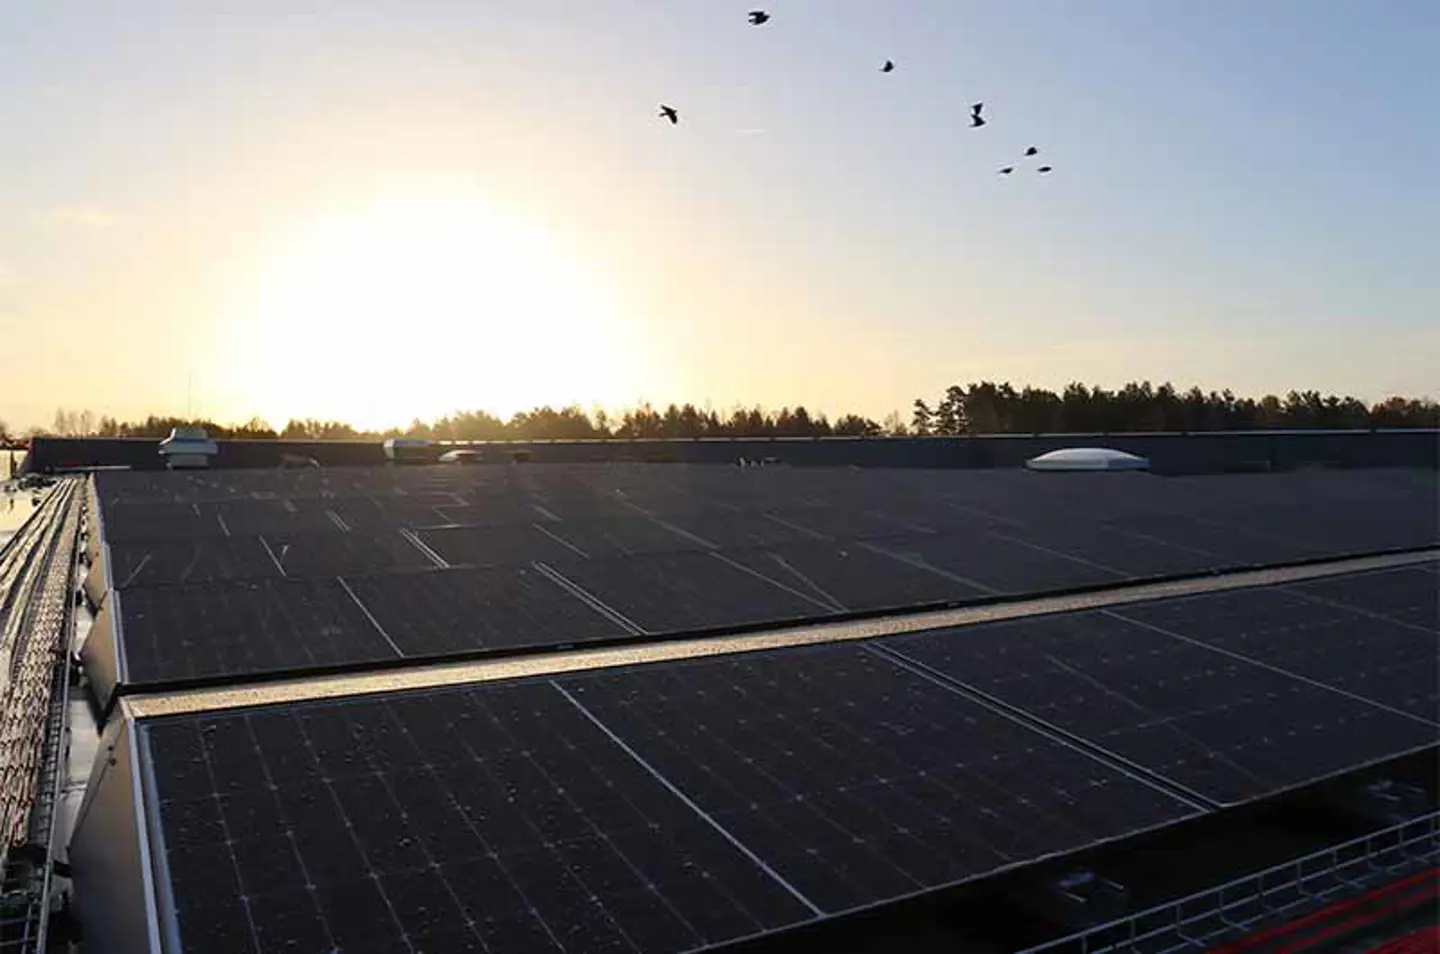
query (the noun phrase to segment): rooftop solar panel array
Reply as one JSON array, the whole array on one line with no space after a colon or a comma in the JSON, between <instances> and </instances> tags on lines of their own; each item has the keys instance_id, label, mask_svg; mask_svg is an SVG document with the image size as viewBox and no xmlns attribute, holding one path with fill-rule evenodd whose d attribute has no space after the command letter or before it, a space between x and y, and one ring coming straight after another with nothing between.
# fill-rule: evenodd
<instances>
[{"instance_id":1,"label":"rooftop solar panel array","mask_svg":"<svg viewBox=\"0 0 1440 954\"><path fill-rule=\"evenodd\" d=\"M158 924L172 952L696 951L955 884L1269 795L1439 744L1435 564L869 639L427 689L374 695L216 711L160 716L133 723L143 783L125 783L152 811L87 813L99 844L115 819L141 819L157 864ZM306 474L103 475L108 606L130 689L249 680L261 675L568 646L1116 582L1403 541L1414 529L1383 528L1403 511L1421 522L1425 480L1346 474L1224 480L1028 480L1032 475L524 467ZM1374 505L1379 527L1312 540L1265 513L1294 505Z\"/></svg>"},{"instance_id":2,"label":"rooftop solar panel array","mask_svg":"<svg viewBox=\"0 0 1440 954\"><path fill-rule=\"evenodd\" d=\"M106 548L103 585L133 596L123 606L144 606L146 587L206 585L162 614L116 626L131 686L167 672L226 679L287 668L371 663L376 634L393 644L391 656L411 658L574 643L621 633L658 634L752 626L930 603L1011 597L1315 557L1434 540L1435 507L1424 498L1434 480L1348 473L1162 479L1139 474L1044 476L1029 473L812 470L594 465L569 467L401 468L321 472L218 472L206 475L105 473L97 476ZM276 652L269 632L232 628L223 654L191 637L216 625L204 599L218 598L250 619L265 619L266 580L322 580L346 587L372 631L351 637L293 634L320 645ZM1341 513L1347 505L1361 512L1326 540L1295 514ZM432 581L410 576L453 572Z\"/></svg>"},{"instance_id":3,"label":"rooftop solar panel array","mask_svg":"<svg viewBox=\"0 0 1440 954\"><path fill-rule=\"evenodd\" d=\"M146 727L179 950L554 951L681 951L698 949L967 878L1014 863L1186 817L1194 808L863 650L841 649L554 682L450 690L154 722Z\"/></svg>"},{"instance_id":4,"label":"rooftop solar panel array","mask_svg":"<svg viewBox=\"0 0 1440 954\"><path fill-rule=\"evenodd\" d=\"M1338 611L1330 596L1420 588L1432 575L1406 568L1308 584L1183 598L839 645L794 648L479 685L145 720L140 723L152 768L176 951L360 950L690 952L976 878L1020 864L1166 824L1440 742L1440 723L1365 697L1399 670L1380 667L1364 686L1327 685L1324 671L1292 672L1290 657L1263 658L1234 624L1249 617L1255 632L1308 631L1310 644L1371 659L1376 648L1331 625ZM435 581L498 571L466 570L381 578ZM1426 634L1399 622L1380 639ZM1341 619L1376 621L1366 613L1340 609Z\"/></svg>"},{"instance_id":5,"label":"rooftop solar panel array","mask_svg":"<svg viewBox=\"0 0 1440 954\"><path fill-rule=\"evenodd\" d=\"M897 650L906 658L1168 778L1213 803L1234 804L1437 742L1438 727L1249 658L1219 651L1153 625L1132 622L1128 607L1124 616L1110 611L1052 616L922 634L897 640ZM1332 641L1331 649L1363 660L1363 648ZM1193 606L1179 613L1205 612ZM1207 633L1212 629L1192 616Z\"/></svg>"}]
</instances>

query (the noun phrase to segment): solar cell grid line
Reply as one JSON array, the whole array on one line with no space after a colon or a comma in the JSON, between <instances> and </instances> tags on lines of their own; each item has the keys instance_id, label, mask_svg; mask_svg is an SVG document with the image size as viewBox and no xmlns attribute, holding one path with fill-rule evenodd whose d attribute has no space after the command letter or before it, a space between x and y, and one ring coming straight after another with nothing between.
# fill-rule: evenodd
<instances>
[{"instance_id":1,"label":"solar cell grid line","mask_svg":"<svg viewBox=\"0 0 1440 954\"><path fill-rule=\"evenodd\" d=\"M1129 620L1105 609L1016 620L895 637L885 647L976 692L1016 708L1057 731L1079 737L1219 804L1232 805L1435 744L1435 727L1286 672Z\"/></svg>"},{"instance_id":2,"label":"solar cell grid line","mask_svg":"<svg viewBox=\"0 0 1440 954\"><path fill-rule=\"evenodd\" d=\"M550 680L550 684L613 742L630 756L657 780L749 859L789 892L816 916L824 916L825 912L743 843L650 764L637 752L611 730L558 682Z\"/></svg>"},{"instance_id":3,"label":"solar cell grid line","mask_svg":"<svg viewBox=\"0 0 1440 954\"><path fill-rule=\"evenodd\" d=\"M864 509L836 507L811 507L803 509L790 508L768 512L770 518L812 534L821 539L857 540L901 535L915 531L914 527L898 520L890 519Z\"/></svg>"},{"instance_id":4,"label":"solar cell grid line","mask_svg":"<svg viewBox=\"0 0 1440 954\"><path fill-rule=\"evenodd\" d=\"M1073 517L1061 523L1048 521L1013 530L993 530L994 536L1042 548L1053 553L1086 562L1129 579L1195 573L1221 568L1225 562L1211 554L1202 554L1192 548L1172 545L1163 540L1130 532L1093 519Z\"/></svg>"},{"instance_id":5,"label":"solar cell grid line","mask_svg":"<svg viewBox=\"0 0 1440 954\"><path fill-rule=\"evenodd\" d=\"M127 686L148 685L180 679L222 678L320 666L379 661L394 658L393 648L336 580L264 578L157 587L140 587L124 591L120 610Z\"/></svg>"},{"instance_id":6,"label":"solar cell grid line","mask_svg":"<svg viewBox=\"0 0 1440 954\"><path fill-rule=\"evenodd\" d=\"M1138 781L1161 790L1198 811L1206 811L1224 807L1202 793L1174 781L1143 765L1034 715L1022 708L955 680L944 672L907 656L881 641L862 643L863 649L952 691L1000 715L1013 719L1044 736L1099 760Z\"/></svg>"},{"instance_id":7,"label":"solar cell grid line","mask_svg":"<svg viewBox=\"0 0 1440 954\"><path fill-rule=\"evenodd\" d=\"M910 608L920 605L965 601L985 597L988 591L964 583L927 567L915 565L866 547L861 542L835 540L724 552L728 560L743 563L773 578L824 596L846 611Z\"/></svg>"},{"instance_id":8,"label":"solar cell grid line","mask_svg":"<svg viewBox=\"0 0 1440 954\"><path fill-rule=\"evenodd\" d=\"M889 661L854 646L822 646L553 677L567 693L650 766L828 915L955 884L1057 852L1070 850L1195 815L1195 807Z\"/></svg>"},{"instance_id":9,"label":"solar cell grid line","mask_svg":"<svg viewBox=\"0 0 1440 954\"><path fill-rule=\"evenodd\" d=\"M402 572L429 569L434 566L432 560L409 540L403 531L392 529L378 532L369 531L341 534L308 532L304 533L265 535L264 540L287 576L296 577L336 576L341 574L375 572Z\"/></svg>"},{"instance_id":10,"label":"solar cell grid line","mask_svg":"<svg viewBox=\"0 0 1440 954\"><path fill-rule=\"evenodd\" d=\"M713 558L739 570L761 581L768 583L810 603L823 613L834 613L843 611L844 607L833 597L825 593L813 584L802 587L793 586L784 580L763 572L731 558L722 550L716 550L708 554Z\"/></svg>"},{"instance_id":11,"label":"solar cell grid line","mask_svg":"<svg viewBox=\"0 0 1440 954\"><path fill-rule=\"evenodd\" d=\"M1286 591L1317 602L1344 606L1352 610L1415 628L1428 635L1440 636L1440 562L1386 572L1348 575L1310 585L1291 585Z\"/></svg>"},{"instance_id":12,"label":"solar cell grid line","mask_svg":"<svg viewBox=\"0 0 1440 954\"><path fill-rule=\"evenodd\" d=\"M491 526L464 526L415 530L416 538L440 555L448 565L479 567L572 559L577 556L574 545L547 532L532 522Z\"/></svg>"},{"instance_id":13,"label":"solar cell grid line","mask_svg":"<svg viewBox=\"0 0 1440 954\"><path fill-rule=\"evenodd\" d=\"M693 549L709 549L708 545L703 545L692 539L678 535L646 517L630 511L627 517L591 518L564 520L545 529L593 557L625 556Z\"/></svg>"},{"instance_id":14,"label":"solar cell grid line","mask_svg":"<svg viewBox=\"0 0 1440 954\"><path fill-rule=\"evenodd\" d=\"M1315 603L1284 588L1264 588L1188 599L1171 603L1139 603L1114 611L1121 618L1240 657L1385 708L1433 723L1440 723L1440 637L1379 617L1369 617L1336 604Z\"/></svg>"},{"instance_id":15,"label":"solar cell grid line","mask_svg":"<svg viewBox=\"0 0 1440 954\"><path fill-rule=\"evenodd\" d=\"M862 548L870 550L880 556L887 557L922 570L939 575L983 595L992 596L1001 595L1002 590L930 563L920 554L906 551L904 540L892 541L859 541L857 545Z\"/></svg>"},{"instance_id":16,"label":"solar cell grid line","mask_svg":"<svg viewBox=\"0 0 1440 954\"><path fill-rule=\"evenodd\" d=\"M647 630L566 577L558 570L542 562L536 562L533 567L578 599L590 606L602 615L618 624L623 629L635 635L646 635Z\"/></svg>"},{"instance_id":17,"label":"solar cell grid line","mask_svg":"<svg viewBox=\"0 0 1440 954\"><path fill-rule=\"evenodd\" d=\"M709 555L712 551L689 551L612 558L547 562L548 566L601 603L652 633L669 633L757 625L813 618L821 612L815 603Z\"/></svg>"},{"instance_id":18,"label":"solar cell grid line","mask_svg":"<svg viewBox=\"0 0 1440 954\"><path fill-rule=\"evenodd\" d=\"M262 542L256 538L225 538L213 537L208 539L132 541L110 543L107 558L111 583L118 588L235 579L274 577L278 572L267 556Z\"/></svg>"},{"instance_id":19,"label":"solar cell grid line","mask_svg":"<svg viewBox=\"0 0 1440 954\"><path fill-rule=\"evenodd\" d=\"M630 757L550 685L536 682L409 693L146 722L167 853L194 877L172 879L180 952L236 949L196 945L186 925L236 924L235 907L253 915L252 938L260 950L686 952L812 920L815 915ZM198 864L186 864L199 849L205 861L232 858L227 873L210 864L231 890L211 892L214 879ZM187 912L231 908L229 921L201 922Z\"/></svg>"},{"instance_id":20,"label":"solar cell grid line","mask_svg":"<svg viewBox=\"0 0 1440 954\"><path fill-rule=\"evenodd\" d=\"M626 634L630 629L589 602L581 600L535 566L478 569L454 568L407 574L375 574L345 578L348 586L406 658L434 657L550 646L567 646Z\"/></svg>"}]
</instances>

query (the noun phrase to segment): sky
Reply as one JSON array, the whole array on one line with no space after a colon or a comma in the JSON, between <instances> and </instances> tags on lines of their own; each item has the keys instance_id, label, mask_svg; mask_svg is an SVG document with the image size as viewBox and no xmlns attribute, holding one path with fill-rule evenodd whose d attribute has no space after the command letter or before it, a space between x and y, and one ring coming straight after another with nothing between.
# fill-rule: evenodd
<instances>
[{"instance_id":1,"label":"sky","mask_svg":"<svg viewBox=\"0 0 1440 954\"><path fill-rule=\"evenodd\" d=\"M247 0L243 3L58 0L44 4L0 4L0 418L14 427L48 423L58 406L123 416L188 412L226 421L320 415L381 427L466 407L508 412L539 404L787 404L880 417L957 383L987 379L1059 388L1073 379L1113 387L1135 378L1258 394L1310 388L1374 399L1440 390L1440 199L1435 101L1440 6L1428 0L513 0ZM969 104L984 101L987 126L969 129ZM773 13L762 28L745 22L756 4ZM660 102L680 110L676 127L656 116Z\"/></svg>"}]
</instances>

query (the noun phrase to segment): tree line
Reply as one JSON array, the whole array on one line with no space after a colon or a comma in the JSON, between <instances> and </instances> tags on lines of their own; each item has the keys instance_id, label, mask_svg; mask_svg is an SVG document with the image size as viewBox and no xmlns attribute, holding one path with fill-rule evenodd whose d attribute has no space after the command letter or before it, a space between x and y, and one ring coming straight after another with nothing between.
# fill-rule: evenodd
<instances>
[{"instance_id":1,"label":"tree line","mask_svg":"<svg viewBox=\"0 0 1440 954\"><path fill-rule=\"evenodd\" d=\"M880 421L851 412L832 419L800 405L774 409L737 407L723 414L686 403L659 408L643 405L618 412L544 406L503 418L485 411L460 411L429 422L415 420L408 426L379 431L358 429L340 420L292 419L279 431L257 417L238 425L164 415L129 422L84 411L57 410L52 427L31 429L31 435L162 438L175 426L202 426L217 439L370 440L400 437L461 441L666 438L878 436L1297 429L1440 428L1440 407L1433 399L1394 397L1369 405L1353 397L1308 390L1255 398L1193 387L1182 392L1169 383L1131 382L1116 390L1073 382L1061 391L984 381L950 387L932 403L917 398L908 422L895 412Z\"/></svg>"}]
</instances>

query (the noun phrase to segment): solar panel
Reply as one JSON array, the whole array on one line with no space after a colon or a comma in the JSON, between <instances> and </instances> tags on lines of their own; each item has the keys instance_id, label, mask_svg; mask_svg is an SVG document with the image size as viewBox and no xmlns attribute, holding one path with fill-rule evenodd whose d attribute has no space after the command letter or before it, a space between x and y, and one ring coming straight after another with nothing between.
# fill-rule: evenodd
<instances>
[{"instance_id":1,"label":"solar panel","mask_svg":"<svg viewBox=\"0 0 1440 954\"><path fill-rule=\"evenodd\" d=\"M463 506L453 505L442 505L438 508L445 518L444 522L468 526L495 527L510 525L526 525L545 518L544 509L539 509L528 499L507 496L493 499L480 498L472 505Z\"/></svg>"},{"instance_id":2,"label":"solar panel","mask_svg":"<svg viewBox=\"0 0 1440 954\"><path fill-rule=\"evenodd\" d=\"M342 524L353 530L380 531L408 527L433 526L453 522L442 510L428 504L411 502L406 497L389 497L382 501L365 498L353 498L334 501L328 508L338 516Z\"/></svg>"},{"instance_id":3,"label":"solar panel","mask_svg":"<svg viewBox=\"0 0 1440 954\"><path fill-rule=\"evenodd\" d=\"M1333 577L1291 587L1296 592L1345 605L1419 627L1440 639L1440 561L1416 566L1382 572Z\"/></svg>"},{"instance_id":4,"label":"solar panel","mask_svg":"<svg viewBox=\"0 0 1440 954\"><path fill-rule=\"evenodd\" d=\"M766 622L781 622L835 612L832 606L818 599L802 596L705 552L681 552L599 560L575 560L554 566L566 578L649 633L658 633L727 627Z\"/></svg>"},{"instance_id":5,"label":"solar panel","mask_svg":"<svg viewBox=\"0 0 1440 954\"><path fill-rule=\"evenodd\" d=\"M398 654L337 580L227 580L170 587L146 587L124 591L121 612L126 684L134 685L186 678L229 676L395 658Z\"/></svg>"},{"instance_id":6,"label":"solar panel","mask_svg":"<svg viewBox=\"0 0 1440 954\"><path fill-rule=\"evenodd\" d=\"M873 543L878 548L951 574L975 587L993 594L1017 594L1123 581L1119 573L1041 547L982 533L940 533L887 539Z\"/></svg>"},{"instance_id":7,"label":"solar panel","mask_svg":"<svg viewBox=\"0 0 1440 954\"><path fill-rule=\"evenodd\" d=\"M1240 802L1437 742L1435 727L1249 661L1231 656L1104 612L1057 615L898 637L888 643L904 656L1160 774L1219 804Z\"/></svg>"},{"instance_id":8,"label":"solar panel","mask_svg":"<svg viewBox=\"0 0 1440 954\"><path fill-rule=\"evenodd\" d=\"M142 723L154 774L169 891L161 895L173 901L176 949L190 952L267 951L683 951L708 946L809 920L813 912L625 752L552 687L534 684L436 692Z\"/></svg>"},{"instance_id":9,"label":"solar panel","mask_svg":"<svg viewBox=\"0 0 1440 954\"><path fill-rule=\"evenodd\" d=\"M1353 552L1405 548L1433 547L1440 543L1436 507L1418 508L1412 502L1376 499L1365 501L1362 507L1328 504L1323 501L1310 501L1268 509L1264 516L1265 525L1319 552Z\"/></svg>"},{"instance_id":10,"label":"solar panel","mask_svg":"<svg viewBox=\"0 0 1440 954\"><path fill-rule=\"evenodd\" d=\"M879 610L928 603L969 600L987 596L987 591L850 542L828 541L810 541L781 546L723 552L727 558L803 593L831 604L836 610Z\"/></svg>"},{"instance_id":11,"label":"solar panel","mask_svg":"<svg viewBox=\"0 0 1440 954\"><path fill-rule=\"evenodd\" d=\"M580 705L820 909L833 913L973 877L996 869L1181 818L1194 810L1168 795L859 647L829 645L566 677L557 681Z\"/></svg>"},{"instance_id":12,"label":"solar panel","mask_svg":"<svg viewBox=\"0 0 1440 954\"><path fill-rule=\"evenodd\" d=\"M249 579L281 576L280 572L258 537L218 537L209 539L180 540L120 541L110 544L109 566L112 585L122 589L127 587L234 579Z\"/></svg>"},{"instance_id":13,"label":"solar panel","mask_svg":"<svg viewBox=\"0 0 1440 954\"><path fill-rule=\"evenodd\" d=\"M1258 661L1432 721L1440 722L1440 644L1440 637L1414 627L1308 599L1282 588L1261 588L1116 608L1119 615ZM1296 590L1324 592L1322 583Z\"/></svg>"},{"instance_id":14,"label":"solar panel","mask_svg":"<svg viewBox=\"0 0 1440 954\"><path fill-rule=\"evenodd\" d=\"M418 538L453 566L473 566L478 567L528 563L536 561L572 559L582 554L574 546L558 538L556 534L532 522L524 524L426 529L416 531Z\"/></svg>"},{"instance_id":15,"label":"solar panel","mask_svg":"<svg viewBox=\"0 0 1440 954\"><path fill-rule=\"evenodd\" d=\"M386 531L363 531L265 535L264 541L273 557L272 566L278 565L288 577L310 577L382 572L405 572L435 568L435 562L410 540L394 529Z\"/></svg>"},{"instance_id":16,"label":"solar panel","mask_svg":"<svg viewBox=\"0 0 1440 954\"><path fill-rule=\"evenodd\" d=\"M219 521L227 535L246 536L269 534L289 534L307 532L339 532L339 527L323 508L299 508L285 500L244 500L198 505L201 512Z\"/></svg>"},{"instance_id":17,"label":"solar panel","mask_svg":"<svg viewBox=\"0 0 1440 954\"><path fill-rule=\"evenodd\" d=\"M186 504L158 503L135 503L119 506L105 506L102 511L105 540L110 543L139 540L214 538L224 536L224 530L211 514L203 515L193 506Z\"/></svg>"},{"instance_id":18,"label":"solar panel","mask_svg":"<svg viewBox=\"0 0 1440 954\"><path fill-rule=\"evenodd\" d=\"M1143 534L1163 541L1169 545L1214 554L1227 566L1239 566L1287 562L1317 556L1314 549L1254 532L1258 525L1253 521L1226 522L1197 516L1163 513L1132 513L1107 521L1114 527L1132 533ZM1263 511L1256 519L1263 519Z\"/></svg>"},{"instance_id":19,"label":"solar panel","mask_svg":"<svg viewBox=\"0 0 1440 954\"><path fill-rule=\"evenodd\" d=\"M1071 517L1068 521L1033 523L1021 528L997 530L998 535L1037 545L1108 568L1129 579L1203 572L1226 566L1225 560L1215 555L1135 534L1088 519Z\"/></svg>"},{"instance_id":20,"label":"solar panel","mask_svg":"<svg viewBox=\"0 0 1440 954\"><path fill-rule=\"evenodd\" d=\"M545 529L568 542L586 555L597 558L704 549L704 544L697 540L675 532L647 517L639 515L632 510L629 516L617 518L574 520L569 519L543 524Z\"/></svg>"},{"instance_id":21,"label":"solar panel","mask_svg":"<svg viewBox=\"0 0 1440 954\"><path fill-rule=\"evenodd\" d=\"M556 646L623 634L629 630L575 596L534 567L505 567L488 569L455 569L404 575L378 575L348 579L349 586L402 654L411 657L546 645Z\"/></svg>"},{"instance_id":22,"label":"solar panel","mask_svg":"<svg viewBox=\"0 0 1440 954\"><path fill-rule=\"evenodd\" d=\"M724 511L689 514L677 514L664 517L665 523L716 547L724 549L776 545L817 539L816 533L784 524L761 513Z\"/></svg>"},{"instance_id":23,"label":"solar panel","mask_svg":"<svg viewBox=\"0 0 1440 954\"><path fill-rule=\"evenodd\" d=\"M914 527L900 520L857 509L833 507L803 507L776 511L771 515L786 523L802 527L816 534L842 540L869 539L903 535L916 532Z\"/></svg>"}]
</instances>

